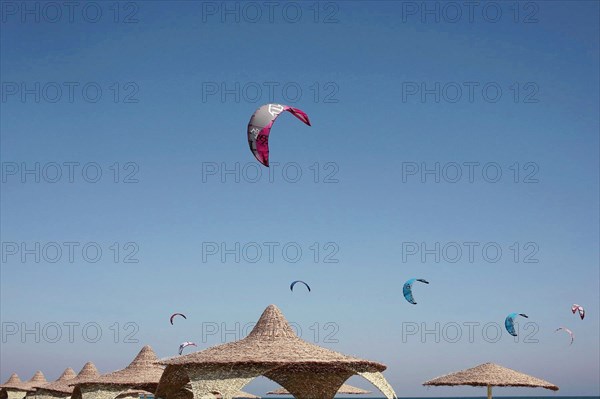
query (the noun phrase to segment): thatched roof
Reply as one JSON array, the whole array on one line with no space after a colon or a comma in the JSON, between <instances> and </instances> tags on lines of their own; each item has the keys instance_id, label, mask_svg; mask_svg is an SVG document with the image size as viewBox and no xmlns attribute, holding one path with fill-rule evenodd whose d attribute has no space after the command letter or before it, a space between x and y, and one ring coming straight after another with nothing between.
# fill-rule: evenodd
<instances>
[{"instance_id":1,"label":"thatched roof","mask_svg":"<svg viewBox=\"0 0 600 399\"><path fill-rule=\"evenodd\" d=\"M16 373L12 373L8 380L4 383L5 384L0 385L0 389L8 388L21 390L21 388L25 382L21 381L17 374Z\"/></svg>"},{"instance_id":2,"label":"thatched roof","mask_svg":"<svg viewBox=\"0 0 600 399\"><path fill-rule=\"evenodd\" d=\"M60 396L70 395L73 391L73 385L80 383L99 376L99 372L93 363L87 362L76 376L68 379L60 379L54 382L40 386L39 389L41 391L47 391L51 392Z\"/></svg>"},{"instance_id":3,"label":"thatched roof","mask_svg":"<svg viewBox=\"0 0 600 399\"><path fill-rule=\"evenodd\" d=\"M422 384L428 386L450 386L459 385L482 386L505 386L528 387L539 387L557 391L559 387L541 379L530 376L511 369L507 368L491 363L486 363L475 367L461 371L445 375L428 381Z\"/></svg>"},{"instance_id":4,"label":"thatched roof","mask_svg":"<svg viewBox=\"0 0 600 399\"><path fill-rule=\"evenodd\" d=\"M183 399L194 399L194 396L190 384L187 384L184 389L180 390L180 395L178 395L178 398ZM260 397L243 391L240 391L233 396L234 399L260 399ZM221 395L217 393L213 393L212 396L216 399L222 399Z\"/></svg>"},{"instance_id":5,"label":"thatched roof","mask_svg":"<svg viewBox=\"0 0 600 399\"><path fill-rule=\"evenodd\" d=\"M29 381L21 381L17 374L13 373L10 377L4 384L0 385L0 389L6 389L18 391L33 391L37 386L42 385L47 383L47 382L42 372L38 370L32 377Z\"/></svg>"},{"instance_id":6,"label":"thatched roof","mask_svg":"<svg viewBox=\"0 0 600 399\"><path fill-rule=\"evenodd\" d=\"M248 336L238 341L220 345L205 350L163 360L159 363L167 366L156 391L156 396L168 399L177 399L182 393L182 388L191 381L194 397L199 398L214 392L221 392L224 397L231 398L249 382L259 376L264 376L284 387L298 399L333 398L344 382L353 375L360 375L371 382L389 399L396 397L392 388L380 372L387 368L383 364L346 355L306 342L296 335L279 309L274 305L269 305L264 311L253 329Z\"/></svg>"},{"instance_id":7,"label":"thatched roof","mask_svg":"<svg viewBox=\"0 0 600 399\"><path fill-rule=\"evenodd\" d=\"M364 395L372 393L370 392L347 384L343 384L336 394ZM281 387L281 388L268 392L267 395L291 395L285 388Z\"/></svg>"},{"instance_id":8,"label":"thatched roof","mask_svg":"<svg viewBox=\"0 0 600 399\"><path fill-rule=\"evenodd\" d=\"M54 383L67 381L72 379L76 377L76 373L71 367L67 367L69 368L66 368L58 379L50 383L40 383L33 385L32 384L32 388L43 388L48 385L50 385Z\"/></svg>"},{"instance_id":9,"label":"thatched roof","mask_svg":"<svg viewBox=\"0 0 600 399\"><path fill-rule=\"evenodd\" d=\"M279 309L274 305L270 305L265 310L257 323L248 336L241 340L234 342L220 345L201 351L164 360L159 363L166 365L190 365L194 364L215 365L256 364L275 367L280 365L301 364L308 364L347 365L379 371L385 370L386 366L380 363L348 356L307 342L297 336Z\"/></svg>"},{"instance_id":10,"label":"thatched roof","mask_svg":"<svg viewBox=\"0 0 600 399\"><path fill-rule=\"evenodd\" d=\"M118 385L141 389L154 392L164 370L164 367L158 364L156 355L150 346L145 345L130 364L126 368L97 377L91 378L77 385Z\"/></svg>"}]
</instances>

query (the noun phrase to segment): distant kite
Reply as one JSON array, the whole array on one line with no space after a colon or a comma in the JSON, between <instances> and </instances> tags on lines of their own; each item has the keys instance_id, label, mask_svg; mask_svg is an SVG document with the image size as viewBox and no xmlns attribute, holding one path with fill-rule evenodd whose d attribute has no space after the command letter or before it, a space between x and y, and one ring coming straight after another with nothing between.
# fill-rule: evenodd
<instances>
[{"instance_id":1,"label":"distant kite","mask_svg":"<svg viewBox=\"0 0 600 399\"><path fill-rule=\"evenodd\" d=\"M583 307L577 304L573 304L572 308L571 309L573 314L575 314L578 310L581 320L583 320L585 316L585 311Z\"/></svg>"},{"instance_id":2,"label":"distant kite","mask_svg":"<svg viewBox=\"0 0 600 399\"><path fill-rule=\"evenodd\" d=\"M524 314L520 313L511 313L506 317L505 322L505 327L508 332L513 336L517 336L517 334L515 331L514 325L514 321L517 316L521 316L525 318L528 318L528 316Z\"/></svg>"},{"instance_id":3,"label":"distant kite","mask_svg":"<svg viewBox=\"0 0 600 399\"><path fill-rule=\"evenodd\" d=\"M197 346L194 342L190 342L186 341L186 342L181 343L179 347L179 355L182 355L182 353L185 347L190 346Z\"/></svg>"},{"instance_id":4,"label":"distant kite","mask_svg":"<svg viewBox=\"0 0 600 399\"><path fill-rule=\"evenodd\" d=\"M175 317L176 316L180 316L184 318L184 319L188 319L187 318L184 314L180 313L175 313L170 316L170 321L171 325L173 325L173 321Z\"/></svg>"},{"instance_id":5,"label":"distant kite","mask_svg":"<svg viewBox=\"0 0 600 399\"><path fill-rule=\"evenodd\" d=\"M285 105L277 104L265 104L256 110L249 122L247 129L248 141L250 149L258 161L265 166L269 167L269 136L272 126L277 118L282 112L287 111L291 113L307 125L311 126L309 119L306 113L299 109Z\"/></svg>"},{"instance_id":6,"label":"distant kite","mask_svg":"<svg viewBox=\"0 0 600 399\"><path fill-rule=\"evenodd\" d=\"M306 282L299 280L292 282L290 286L290 289L293 293L293 289L294 287L297 283L301 283L305 285L309 292L311 291L311 289L309 285Z\"/></svg>"},{"instance_id":7,"label":"distant kite","mask_svg":"<svg viewBox=\"0 0 600 399\"><path fill-rule=\"evenodd\" d=\"M574 333L569 329L565 327L560 327L556 329L555 332L557 332L561 330L563 330L569 334L571 339L570 345L572 345L572 344L574 340Z\"/></svg>"},{"instance_id":8,"label":"distant kite","mask_svg":"<svg viewBox=\"0 0 600 399\"><path fill-rule=\"evenodd\" d=\"M412 290L412 286L415 281L417 281L425 284L429 284L429 282L423 279L418 279L414 278L405 282L405 283L403 287L403 294L405 298L409 303L413 304L417 304L413 297Z\"/></svg>"}]
</instances>

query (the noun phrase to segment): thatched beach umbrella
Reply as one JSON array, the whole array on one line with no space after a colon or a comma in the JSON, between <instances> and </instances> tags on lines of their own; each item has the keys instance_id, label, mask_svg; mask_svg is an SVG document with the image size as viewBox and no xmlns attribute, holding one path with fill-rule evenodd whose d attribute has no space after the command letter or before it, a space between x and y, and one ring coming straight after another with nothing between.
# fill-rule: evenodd
<instances>
[{"instance_id":1,"label":"thatched beach umbrella","mask_svg":"<svg viewBox=\"0 0 600 399\"><path fill-rule=\"evenodd\" d=\"M35 373L29 381L25 382L25 386L27 390L27 391L31 391L35 389L35 387L48 383L44 375L41 371L37 370Z\"/></svg>"},{"instance_id":2,"label":"thatched beach umbrella","mask_svg":"<svg viewBox=\"0 0 600 399\"><path fill-rule=\"evenodd\" d=\"M541 379L524 374L514 370L491 363L486 363L475 367L446 375L427 381L422 385L429 386L453 386L458 385L481 386L486 386L488 399L492 399L492 386L498 386L505 387L509 386L514 387L539 387L555 391L559 390L559 387Z\"/></svg>"},{"instance_id":3,"label":"thatched beach umbrella","mask_svg":"<svg viewBox=\"0 0 600 399\"><path fill-rule=\"evenodd\" d=\"M338 395L344 394L345 395L364 395L372 393L366 390L346 384L343 384L341 388L337 392ZM273 391L268 392L267 395L291 395L285 388L280 388Z\"/></svg>"},{"instance_id":4,"label":"thatched beach umbrella","mask_svg":"<svg viewBox=\"0 0 600 399\"><path fill-rule=\"evenodd\" d=\"M46 379L41 371L36 371L36 372L29 381L21 381L17 374L13 373L9 379L4 384L0 385L0 399L21 399L25 397L27 393L35 390L34 386L41 385L47 383Z\"/></svg>"},{"instance_id":5,"label":"thatched beach umbrella","mask_svg":"<svg viewBox=\"0 0 600 399\"><path fill-rule=\"evenodd\" d=\"M230 399L254 378L262 375L280 384L299 399L332 399L346 380L353 375L361 375L372 383L389 399L396 397L394 392L381 373L387 367L383 364L349 356L306 342L296 335L279 309L271 304L265 310L250 334L243 339L186 355L175 357L161 361L167 367L161 379L156 395L164 399L172 399L190 381L195 399L210 393L220 393L224 399Z\"/></svg>"},{"instance_id":6,"label":"thatched beach umbrella","mask_svg":"<svg viewBox=\"0 0 600 399\"><path fill-rule=\"evenodd\" d=\"M173 398L180 399L195 399L192 391L191 384L188 383L183 389L179 391L177 395L173 395ZM239 391L232 397L235 399L260 399L260 397L243 391ZM204 396L199 399L223 399L219 393L211 393Z\"/></svg>"},{"instance_id":7,"label":"thatched beach umbrella","mask_svg":"<svg viewBox=\"0 0 600 399\"><path fill-rule=\"evenodd\" d=\"M32 384L32 388L36 391L31 391L27 393L26 398L33 398L38 397L38 399L43 396L43 392L39 390L47 385L58 382L62 382L67 381L72 379L77 375L71 367L66 368L58 379L50 383L40 383Z\"/></svg>"},{"instance_id":8,"label":"thatched beach umbrella","mask_svg":"<svg viewBox=\"0 0 600 399\"><path fill-rule=\"evenodd\" d=\"M11 388L15 388L19 387L24 383L19 377L16 373L12 373L8 380L4 383L5 384L0 385L0 389Z\"/></svg>"},{"instance_id":9,"label":"thatched beach umbrella","mask_svg":"<svg viewBox=\"0 0 600 399\"><path fill-rule=\"evenodd\" d=\"M16 373L12 373L8 380L4 384L0 385L0 399L19 399L24 397L27 391L20 388L25 384L20 379Z\"/></svg>"},{"instance_id":10,"label":"thatched beach umbrella","mask_svg":"<svg viewBox=\"0 0 600 399\"><path fill-rule=\"evenodd\" d=\"M145 345L130 364L126 368L97 377L89 379L83 382L77 383L72 396L73 399L113 399L124 392L131 389L135 389L153 392L155 391L161 376L164 370L164 367L156 363L158 359L150 346Z\"/></svg>"},{"instance_id":11,"label":"thatched beach umbrella","mask_svg":"<svg viewBox=\"0 0 600 399\"><path fill-rule=\"evenodd\" d=\"M73 386L69 384L74 384L99 376L98 371L93 363L87 362L82 368L78 374L71 378L65 378L64 376L67 371L56 381L42 385L36 389L36 395L37 399L47 399L66 398L70 397L73 391Z\"/></svg>"}]
</instances>

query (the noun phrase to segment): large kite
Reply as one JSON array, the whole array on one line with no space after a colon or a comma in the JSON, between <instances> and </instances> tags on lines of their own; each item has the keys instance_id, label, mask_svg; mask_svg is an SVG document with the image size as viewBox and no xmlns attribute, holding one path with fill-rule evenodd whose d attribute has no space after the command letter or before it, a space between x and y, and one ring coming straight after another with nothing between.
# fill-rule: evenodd
<instances>
[{"instance_id":1,"label":"large kite","mask_svg":"<svg viewBox=\"0 0 600 399\"><path fill-rule=\"evenodd\" d=\"M585 316L585 311L583 307L577 304L573 304L572 308L571 309L573 314L575 314L578 310L581 320L583 320Z\"/></svg>"},{"instance_id":2,"label":"large kite","mask_svg":"<svg viewBox=\"0 0 600 399\"><path fill-rule=\"evenodd\" d=\"M285 105L270 103L272 104L266 104L257 109L250 119L247 130L248 138L250 149L258 161L265 166L269 167L269 135L273 124L277 118L282 112L287 111L291 113L307 125L311 126L308 116L306 113L299 109Z\"/></svg>"},{"instance_id":3,"label":"large kite","mask_svg":"<svg viewBox=\"0 0 600 399\"><path fill-rule=\"evenodd\" d=\"M170 316L170 322L172 326L173 324L173 323L175 316L180 316L184 318L184 319L188 319L187 318L184 314L180 313L175 313Z\"/></svg>"},{"instance_id":4,"label":"large kite","mask_svg":"<svg viewBox=\"0 0 600 399\"><path fill-rule=\"evenodd\" d=\"M290 286L290 290L293 292L294 287L297 283L301 283L305 285L309 292L311 291L311 289L309 285L306 282L299 280L292 282Z\"/></svg>"},{"instance_id":5,"label":"large kite","mask_svg":"<svg viewBox=\"0 0 600 399\"><path fill-rule=\"evenodd\" d=\"M186 342L181 343L179 347L179 355L181 355L182 354L185 347L190 346L198 346L193 342L186 341Z\"/></svg>"},{"instance_id":6,"label":"large kite","mask_svg":"<svg viewBox=\"0 0 600 399\"><path fill-rule=\"evenodd\" d=\"M521 316L525 318L528 318L528 316L522 313L511 313L506 317L505 322L505 327L509 334L513 336L517 336L517 334L515 330L515 319L517 316Z\"/></svg>"},{"instance_id":7,"label":"large kite","mask_svg":"<svg viewBox=\"0 0 600 399\"><path fill-rule=\"evenodd\" d=\"M571 346L574 340L574 333L569 329L565 327L560 327L556 329L555 332L562 330L566 332L570 335L571 340L570 344Z\"/></svg>"},{"instance_id":8,"label":"large kite","mask_svg":"<svg viewBox=\"0 0 600 399\"><path fill-rule=\"evenodd\" d=\"M425 284L429 284L429 282L423 279L418 279L414 278L405 282L405 283L403 287L403 294L405 298L409 303L413 304L417 304L413 297L412 290L412 286L415 281L417 281Z\"/></svg>"}]
</instances>

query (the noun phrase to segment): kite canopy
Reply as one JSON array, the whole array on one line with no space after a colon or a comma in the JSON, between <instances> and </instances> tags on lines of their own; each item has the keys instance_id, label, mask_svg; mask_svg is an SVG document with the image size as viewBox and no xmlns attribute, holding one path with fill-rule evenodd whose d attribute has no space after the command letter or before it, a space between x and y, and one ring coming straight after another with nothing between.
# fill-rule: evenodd
<instances>
[{"instance_id":1,"label":"kite canopy","mask_svg":"<svg viewBox=\"0 0 600 399\"><path fill-rule=\"evenodd\" d=\"M572 313L575 314L578 310L581 320L583 320L585 316L585 311L583 307L577 304L573 304L572 308Z\"/></svg>"},{"instance_id":2,"label":"kite canopy","mask_svg":"<svg viewBox=\"0 0 600 399\"><path fill-rule=\"evenodd\" d=\"M574 340L574 333L569 329L565 327L560 327L556 329L555 332L562 331L560 330L564 331L569 334L570 338L570 345L572 345Z\"/></svg>"},{"instance_id":3,"label":"kite canopy","mask_svg":"<svg viewBox=\"0 0 600 399\"><path fill-rule=\"evenodd\" d=\"M516 317L521 316L525 318L528 318L528 316L522 313L510 313L505 319L505 327L509 334L516 337L517 335L515 328L515 321Z\"/></svg>"},{"instance_id":4,"label":"kite canopy","mask_svg":"<svg viewBox=\"0 0 600 399\"><path fill-rule=\"evenodd\" d=\"M429 282L423 279L412 278L405 282L403 286L403 295L408 302L412 304L417 304L417 303L414 299L412 291L412 287L415 281L417 281L425 284L429 284Z\"/></svg>"},{"instance_id":5,"label":"kite canopy","mask_svg":"<svg viewBox=\"0 0 600 399\"><path fill-rule=\"evenodd\" d=\"M174 319L176 316L180 316L184 318L184 319L188 319L187 318L184 314L180 313L175 313L170 316L170 324L173 325L174 321Z\"/></svg>"},{"instance_id":6,"label":"kite canopy","mask_svg":"<svg viewBox=\"0 0 600 399\"><path fill-rule=\"evenodd\" d=\"M187 341L182 343L181 343L179 347L179 352L178 350L179 355L182 355L183 349L189 346L198 346L193 342Z\"/></svg>"},{"instance_id":7,"label":"kite canopy","mask_svg":"<svg viewBox=\"0 0 600 399\"><path fill-rule=\"evenodd\" d=\"M299 280L295 280L297 281L293 281L290 285L290 289L293 293L294 286L298 283L300 283L304 285L308 290L310 293L311 289L310 287L306 282Z\"/></svg>"},{"instance_id":8,"label":"kite canopy","mask_svg":"<svg viewBox=\"0 0 600 399\"><path fill-rule=\"evenodd\" d=\"M43 392L48 392L52 394L52 396L69 396L73 391L73 385L80 383L94 377L98 377L99 375L98 371L93 363L87 362L82 368L78 374L72 378L59 380L39 387L38 391Z\"/></svg>"},{"instance_id":9,"label":"kite canopy","mask_svg":"<svg viewBox=\"0 0 600 399\"><path fill-rule=\"evenodd\" d=\"M544 380L498 365L491 363L486 363L475 367L446 375L428 381L422 384L428 386L455 386L459 385L480 386L484 386L488 387L488 398L491 398L491 387L496 386L509 387L539 387L555 391L559 390L558 386L552 384Z\"/></svg>"},{"instance_id":10,"label":"kite canopy","mask_svg":"<svg viewBox=\"0 0 600 399\"><path fill-rule=\"evenodd\" d=\"M250 149L257 160L265 166L269 167L269 135L272 127L275 121L280 114L287 111L307 125L311 126L308 116L306 113L299 109L285 105L277 104L265 104L255 111L250 120L247 129L248 142Z\"/></svg>"},{"instance_id":11,"label":"kite canopy","mask_svg":"<svg viewBox=\"0 0 600 399\"><path fill-rule=\"evenodd\" d=\"M386 369L384 364L348 356L304 341L296 335L279 309L274 305L269 305L265 310L249 335L241 340L213 347L205 350L163 360L159 363L167 366L156 392L156 396L166 399L175 398L186 384L190 382L195 397L200 397L212 392L219 392L227 399L231 398L253 379L259 376L264 376L282 385L298 399L313 398L329 399L334 397L341 385L351 376L359 374L374 384L389 398L395 398L395 393L380 372Z\"/></svg>"},{"instance_id":12,"label":"kite canopy","mask_svg":"<svg viewBox=\"0 0 600 399\"><path fill-rule=\"evenodd\" d=\"M341 388L337 392L337 394L364 395L370 394L372 392L365 390L347 384L343 384ZM290 393L283 387L276 390L268 392L267 395L290 395Z\"/></svg>"}]
</instances>

